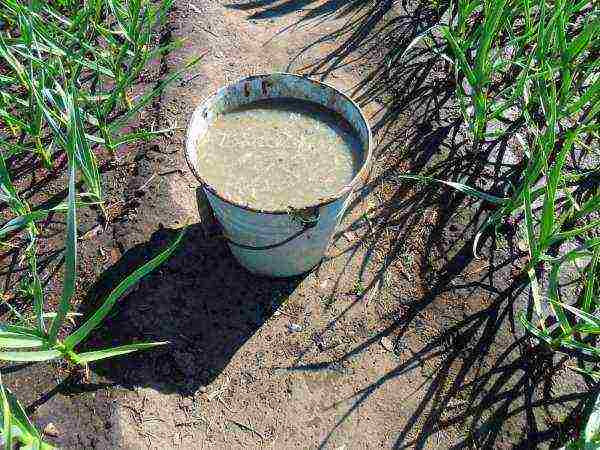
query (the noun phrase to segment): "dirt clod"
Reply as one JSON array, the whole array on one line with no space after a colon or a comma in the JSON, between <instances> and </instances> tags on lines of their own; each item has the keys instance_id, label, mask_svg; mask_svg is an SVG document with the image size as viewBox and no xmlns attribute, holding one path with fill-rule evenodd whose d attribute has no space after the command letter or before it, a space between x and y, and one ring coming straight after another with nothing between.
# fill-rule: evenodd
<instances>
[{"instance_id":1,"label":"dirt clod","mask_svg":"<svg viewBox=\"0 0 600 450\"><path fill-rule=\"evenodd\" d=\"M56 426L51 422L49 422L45 427L43 431L44 434L51 437L59 437L60 433Z\"/></svg>"},{"instance_id":2,"label":"dirt clod","mask_svg":"<svg viewBox=\"0 0 600 450\"><path fill-rule=\"evenodd\" d=\"M394 345L392 341L392 340L387 337L383 337L380 342L381 342L381 344L386 350L390 352L394 352Z\"/></svg>"},{"instance_id":3,"label":"dirt clod","mask_svg":"<svg viewBox=\"0 0 600 450\"><path fill-rule=\"evenodd\" d=\"M288 328L290 332L301 332L303 329L304 328L300 325L296 323L290 323L288 326Z\"/></svg>"}]
</instances>

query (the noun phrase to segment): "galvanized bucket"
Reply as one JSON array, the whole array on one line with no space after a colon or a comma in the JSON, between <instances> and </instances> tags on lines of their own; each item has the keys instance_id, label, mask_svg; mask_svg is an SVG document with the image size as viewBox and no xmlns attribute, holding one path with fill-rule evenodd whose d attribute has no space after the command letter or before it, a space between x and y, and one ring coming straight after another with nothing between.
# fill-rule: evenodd
<instances>
[{"instance_id":1,"label":"galvanized bucket","mask_svg":"<svg viewBox=\"0 0 600 450\"><path fill-rule=\"evenodd\" d=\"M273 277L289 277L307 272L320 262L346 207L352 191L357 188L366 177L371 160L371 132L367 121L358 106L347 96L329 85L300 76L284 73L251 76L219 90L196 109L192 117L187 131L186 158L192 172L200 182L233 254L242 265L253 273ZM243 105L260 100L274 98L288 98L306 100L319 104L342 115L351 125L361 141L363 150L361 168L351 183L335 195L301 210L280 210L270 211L253 209L251 205L240 204L228 198L227 193L219 192L205 181L202 175L202 168L198 164L198 142L208 130L212 122L220 115Z\"/></svg>"}]
</instances>

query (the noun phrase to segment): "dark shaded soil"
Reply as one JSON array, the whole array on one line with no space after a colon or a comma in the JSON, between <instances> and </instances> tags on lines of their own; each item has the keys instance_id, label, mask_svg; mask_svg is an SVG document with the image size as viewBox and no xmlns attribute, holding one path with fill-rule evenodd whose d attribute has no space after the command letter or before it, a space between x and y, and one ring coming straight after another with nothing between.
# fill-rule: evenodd
<instances>
[{"instance_id":1,"label":"dark shaded soil","mask_svg":"<svg viewBox=\"0 0 600 450\"><path fill-rule=\"evenodd\" d=\"M170 341L167 347L150 353L120 358L96 365L95 371L105 374L120 384L130 386L150 386L162 392L193 394L202 386L210 384L223 370L235 354L275 312L300 283L301 279L276 280L257 278L246 271L235 261L224 243L214 239L207 239L200 225L192 225L188 229L180 251L152 275L143 280L122 302L100 332L89 341L89 347L107 347L139 341ZM124 253L118 263L107 271L92 290L95 294L107 292L138 266L140 261L149 259L176 237L179 231L162 229L155 232L148 243L135 246Z\"/></svg>"},{"instance_id":2,"label":"dark shaded soil","mask_svg":"<svg viewBox=\"0 0 600 450\"><path fill-rule=\"evenodd\" d=\"M190 74L191 80L171 87L141 122L185 127L194 106L220 85L252 73L280 70L311 72L345 91L356 85L355 97L361 100L377 134L377 163L370 181L354 200L319 269L293 280L269 280L252 276L239 267L224 244L210 235L207 222L198 223L196 184L183 159L183 128L151 144L123 150L118 166L107 164L103 179L113 220L107 228L99 227L97 212L89 211L80 217L82 232L93 230L81 243L79 297L81 313L90 312L117 281L167 245L185 223L191 223L182 246L170 261L144 280L119 302L112 315L85 346L90 349L141 341L170 341L165 347L91 366L91 378L52 364L4 369L6 382L24 402L41 428L52 421L61 433L57 441L66 448L182 449L211 448L549 448L562 443L579 421L588 388L566 365L577 362L566 355L551 354L524 334L515 314L530 307L529 293L521 273L523 257L516 248L511 230L482 237L479 259L473 256L472 239L489 209L437 186L405 183L394 175L427 168L443 179L462 179L494 190L502 177L502 167L485 164L492 153L509 151L500 143L486 154L473 153L450 96L452 85L439 62L419 63L391 75L378 65L386 40L403 39L410 42L421 25L435 19L435 12L424 5L403 10L392 2L289 1L281 2L176 1L164 33L189 40L162 63L170 69L205 51L204 63ZM57 218L56 237L47 243L49 253L61 248L62 218ZM55 295L60 289L60 277L53 277L47 287ZM391 23L372 40L373 33L384 23Z\"/></svg>"},{"instance_id":3,"label":"dark shaded soil","mask_svg":"<svg viewBox=\"0 0 600 450\"><path fill-rule=\"evenodd\" d=\"M104 381L94 375L89 380L83 381L81 374L72 374L64 367L49 363L16 368L15 370L3 370L3 380L18 396L40 431L44 430L48 424L53 424L60 435L53 437L47 436L46 440L57 445L61 448L86 449L99 448L106 449L115 448L116 437L121 433L113 417L113 401L119 394L119 387Z\"/></svg>"}]
</instances>

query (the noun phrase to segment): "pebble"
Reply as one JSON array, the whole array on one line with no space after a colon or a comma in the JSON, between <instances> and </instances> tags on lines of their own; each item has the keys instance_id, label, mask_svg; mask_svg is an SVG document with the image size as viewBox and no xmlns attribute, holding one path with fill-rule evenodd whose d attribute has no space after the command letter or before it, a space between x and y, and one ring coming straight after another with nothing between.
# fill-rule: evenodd
<instances>
[{"instance_id":1,"label":"pebble","mask_svg":"<svg viewBox=\"0 0 600 450\"><path fill-rule=\"evenodd\" d=\"M380 342L381 342L381 345L387 350L391 352L394 352L394 345L392 341L387 337L383 337Z\"/></svg>"},{"instance_id":2,"label":"pebble","mask_svg":"<svg viewBox=\"0 0 600 450\"><path fill-rule=\"evenodd\" d=\"M55 425L51 422L49 422L44 429L43 433L48 436L54 437L58 437L59 436L59 432Z\"/></svg>"},{"instance_id":3,"label":"pebble","mask_svg":"<svg viewBox=\"0 0 600 450\"><path fill-rule=\"evenodd\" d=\"M352 243L358 239L357 234L351 231L347 231L343 233L344 236L348 242L348 243Z\"/></svg>"},{"instance_id":4,"label":"pebble","mask_svg":"<svg viewBox=\"0 0 600 450\"><path fill-rule=\"evenodd\" d=\"M289 331L294 332L299 332L303 329L301 325L294 323L290 323L288 326Z\"/></svg>"},{"instance_id":5,"label":"pebble","mask_svg":"<svg viewBox=\"0 0 600 450\"><path fill-rule=\"evenodd\" d=\"M524 253L528 253L529 251L529 247L527 241L521 239L517 241L517 247L520 251Z\"/></svg>"}]
</instances>

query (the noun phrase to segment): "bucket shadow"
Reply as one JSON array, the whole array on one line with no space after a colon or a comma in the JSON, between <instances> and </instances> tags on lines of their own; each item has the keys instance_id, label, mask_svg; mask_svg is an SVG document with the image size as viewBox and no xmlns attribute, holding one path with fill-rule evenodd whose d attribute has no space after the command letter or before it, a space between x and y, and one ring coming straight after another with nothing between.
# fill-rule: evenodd
<instances>
[{"instance_id":1,"label":"bucket shadow","mask_svg":"<svg viewBox=\"0 0 600 450\"><path fill-rule=\"evenodd\" d=\"M300 277L284 280L261 278L249 273L237 263L224 243L215 239L206 239L200 224L189 227L180 247L172 257L159 268L139 282L133 291L119 300L111 314L93 334L82 350L106 348L137 342L170 341L166 346L97 363L92 368L96 373L112 381L128 387L148 386L163 392L193 393L201 386L209 384L219 375L240 348L257 332L301 281ZM86 309L90 314L119 282L167 246L177 235L178 231L164 228L156 231L148 242L136 246L125 252L120 260L104 273L96 284L91 288Z\"/></svg>"}]
</instances>

